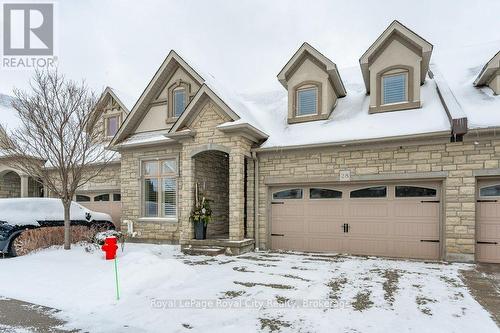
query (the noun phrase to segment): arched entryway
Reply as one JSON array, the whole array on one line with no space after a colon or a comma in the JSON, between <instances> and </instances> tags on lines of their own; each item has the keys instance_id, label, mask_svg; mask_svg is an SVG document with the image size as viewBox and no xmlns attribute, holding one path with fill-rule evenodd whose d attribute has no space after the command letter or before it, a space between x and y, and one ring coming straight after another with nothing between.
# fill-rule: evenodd
<instances>
[{"instance_id":1,"label":"arched entryway","mask_svg":"<svg viewBox=\"0 0 500 333\"><path fill-rule=\"evenodd\" d=\"M12 171L5 171L0 174L0 198L17 198L21 197L21 178L16 172Z\"/></svg>"},{"instance_id":2,"label":"arched entryway","mask_svg":"<svg viewBox=\"0 0 500 333\"><path fill-rule=\"evenodd\" d=\"M43 197L44 195L42 182L26 175L19 174L19 173L13 170L5 170L0 173L0 198L9 198L32 197Z\"/></svg>"},{"instance_id":3,"label":"arched entryway","mask_svg":"<svg viewBox=\"0 0 500 333\"><path fill-rule=\"evenodd\" d=\"M218 150L207 150L198 153L192 157L194 165L194 180L203 196L211 201L210 203L212 210L212 221L207 228L207 239L216 239L229 238L229 153Z\"/></svg>"}]
</instances>

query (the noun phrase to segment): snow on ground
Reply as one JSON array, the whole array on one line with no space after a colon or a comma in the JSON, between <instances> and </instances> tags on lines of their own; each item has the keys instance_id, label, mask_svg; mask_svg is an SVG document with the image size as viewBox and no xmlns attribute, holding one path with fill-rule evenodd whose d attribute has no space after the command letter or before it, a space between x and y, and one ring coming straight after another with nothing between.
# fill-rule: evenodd
<instances>
[{"instance_id":1,"label":"snow on ground","mask_svg":"<svg viewBox=\"0 0 500 333\"><path fill-rule=\"evenodd\" d=\"M278 330L285 332L465 332L469 331L494 332L499 331L487 312L472 298L460 279L459 269L472 269L472 265L431 263L345 256L290 253L253 253L235 257L183 256L177 246L160 245L126 244L124 253L119 252L119 270L121 289L121 301L115 301L113 262L105 261L100 250L87 252L83 246L78 246L69 251L54 248L23 257L0 260L0 295L61 309L60 318L68 321L70 326L93 332L247 332Z\"/></svg>"}]
</instances>

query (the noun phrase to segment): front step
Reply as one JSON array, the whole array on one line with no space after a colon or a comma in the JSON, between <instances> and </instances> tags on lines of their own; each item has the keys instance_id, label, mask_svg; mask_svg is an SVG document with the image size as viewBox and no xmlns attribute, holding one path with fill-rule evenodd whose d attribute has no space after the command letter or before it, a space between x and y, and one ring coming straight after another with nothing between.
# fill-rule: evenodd
<instances>
[{"instance_id":1,"label":"front step","mask_svg":"<svg viewBox=\"0 0 500 333\"><path fill-rule=\"evenodd\" d=\"M182 253L189 255L198 255L215 256L225 254L225 248L216 246L198 246L194 247L186 247L182 249Z\"/></svg>"}]
</instances>

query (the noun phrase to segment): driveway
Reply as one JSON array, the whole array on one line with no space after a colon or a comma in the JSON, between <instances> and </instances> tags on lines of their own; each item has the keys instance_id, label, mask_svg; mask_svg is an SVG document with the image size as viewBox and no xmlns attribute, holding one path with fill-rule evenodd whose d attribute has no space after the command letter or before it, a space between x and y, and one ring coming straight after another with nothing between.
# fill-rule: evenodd
<instances>
[{"instance_id":1,"label":"driveway","mask_svg":"<svg viewBox=\"0 0 500 333\"><path fill-rule=\"evenodd\" d=\"M120 252L118 262L121 296L118 302L115 297L113 263L104 260L101 250L77 245L70 251L53 248L27 256L0 261L0 281L12 281L8 284L0 284L0 295L60 309L54 316L67 322L67 327L78 328L90 332L242 332L410 332L500 332L486 309L476 301L462 278L463 274L476 269L476 265L437 263L325 254L265 252L251 253L235 257L219 256L215 257L187 256L179 252L179 246L135 244L126 244L124 253Z\"/></svg>"}]
</instances>

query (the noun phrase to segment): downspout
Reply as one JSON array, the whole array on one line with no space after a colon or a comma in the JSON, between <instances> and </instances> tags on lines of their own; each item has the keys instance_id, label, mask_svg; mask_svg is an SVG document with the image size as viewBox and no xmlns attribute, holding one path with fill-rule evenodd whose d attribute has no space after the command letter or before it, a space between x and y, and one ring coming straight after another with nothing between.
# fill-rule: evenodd
<instances>
[{"instance_id":1,"label":"downspout","mask_svg":"<svg viewBox=\"0 0 500 333\"><path fill-rule=\"evenodd\" d=\"M259 218L258 214L259 200L259 162L257 152L253 151L251 153L254 164L254 229L255 247L255 251L259 251Z\"/></svg>"}]
</instances>

